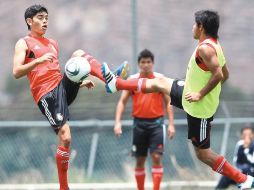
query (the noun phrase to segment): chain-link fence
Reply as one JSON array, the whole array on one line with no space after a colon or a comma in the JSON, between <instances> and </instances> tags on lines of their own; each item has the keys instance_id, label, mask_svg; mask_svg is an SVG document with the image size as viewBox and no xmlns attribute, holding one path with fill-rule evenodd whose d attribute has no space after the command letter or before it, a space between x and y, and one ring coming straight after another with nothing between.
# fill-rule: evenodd
<instances>
[{"instance_id":1,"label":"chain-link fence","mask_svg":"<svg viewBox=\"0 0 254 190\"><path fill-rule=\"evenodd\" d=\"M71 122L72 140L70 165L69 174L70 187L74 190L82 190L86 189L93 190L106 189L115 190L126 189L132 190L136 187L134 176L135 159L130 155L132 138L132 120L130 120L131 108L129 104L123 117L128 120L123 120L123 134L120 138L116 138L113 133L114 120L107 120L113 118L116 96L108 96L106 101L102 98L86 95L81 95L71 108L71 114L73 119ZM57 172L55 162L55 154L58 142L56 136L48 123L41 115L37 107L24 104L1 107L0 112L2 119L0 123L0 189L9 190L17 189L24 190L54 190L58 189L58 185ZM218 176L209 168L196 159L192 145L187 139L187 129L185 116L184 112L178 109L174 109L175 118L176 135L174 139L166 142L165 151L163 161L165 173L161 189L165 189L172 188L181 190L200 189L212 189L216 183ZM233 152L235 144L240 139L240 129L247 123L254 123L253 112L254 102L221 101L220 106L216 114L212 129L211 142L212 148L218 153L225 155L228 160L232 163ZM146 187L152 187L151 178L151 161L149 157L146 166ZM91 99L99 99L90 105L91 102L86 100L88 96ZM100 92L94 93L100 96Z\"/></svg>"},{"instance_id":2,"label":"chain-link fence","mask_svg":"<svg viewBox=\"0 0 254 190\"><path fill-rule=\"evenodd\" d=\"M120 139L114 136L112 127L113 121L81 121L72 123L72 147L70 163L69 178L71 183L98 182L132 182L134 179L133 173L134 165L134 159L130 155L132 136L132 127L125 125L123 129L123 134ZM0 130L0 183L48 183L57 182L57 174L54 157L57 146L57 140L55 134L49 127L45 127L47 123L27 122L28 126L35 124L35 127L1 127ZM216 180L214 173L210 169L199 162L195 157L192 146L187 139L187 128L185 124L185 120L176 120L176 135L174 139L166 142L164 157L164 172L165 170L164 180L185 180L189 181L202 180ZM226 151L226 157L232 162L232 156L235 144L239 138L239 133L240 127L244 125L245 119L238 119L238 121L232 120L235 124L232 124L228 137L228 145ZM211 145L216 152L220 153L222 145L222 141L227 120L224 119L213 124L211 140ZM147 166L147 170L148 182L151 178L151 170L150 159L148 159ZM126 121L125 124L130 124L131 121ZM253 117L248 120L254 122Z\"/></svg>"}]
</instances>

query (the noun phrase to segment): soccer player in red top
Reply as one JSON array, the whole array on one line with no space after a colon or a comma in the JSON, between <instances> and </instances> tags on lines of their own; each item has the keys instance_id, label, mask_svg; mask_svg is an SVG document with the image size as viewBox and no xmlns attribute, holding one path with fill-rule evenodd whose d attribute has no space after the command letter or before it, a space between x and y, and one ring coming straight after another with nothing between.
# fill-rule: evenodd
<instances>
[{"instance_id":1,"label":"soccer player in red top","mask_svg":"<svg viewBox=\"0 0 254 190\"><path fill-rule=\"evenodd\" d=\"M244 174L235 168L222 156L213 151L210 147L210 139L211 123L214 115L219 104L219 98L221 90L221 85L227 80L229 73L223 51L218 40L219 16L217 12L206 10L202 10L195 13L195 22L192 30L194 39L198 40L199 42L192 55L189 62L186 74L186 80L184 81L176 79L174 80L169 78L149 79L144 78L128 80L122 80L112 75L106 63L102 65L102 70L106 83L107 91L112 93L118 90L131 90L149 93L150 92L163 92L170 95L172 105L182 109L187 113L188 133L188 137L192 142L197 158L216 172L221 174L231 179L237 183L241 190L254 189L254 179L252 176Z\"/></svg>"},{"instance_id":2,"label":"soccer player in red top","mask_svg":"<svg viewBox=\"0 0 254 190\"><path fill-rule=\"evenodd\" d=\"M70 128L68 123L69 117L69 111L68 107L74 100L80 87L86 86L88 88L93 88L94 86L93 81L85 81L78 83L74 83L60 73L60 68L58 58L58 44L54 40L44 37L48 26L48 12L46 8L40 5L32 5L25 10L25 20L29 30L29 34L23 38L19 39L16 44L13 63L13 74L17 79L27 75L30 85L31 92L35 101L38 105L41 111L46 117L59 138L59 145L56 154L56 161L58 172L60 186L60 190L69 190L67 177L68 165L70 154L70 149L71 137ZM105 81L101 73L101 64L91 56L82 50L76 50L72 56L82 56L86 58L91 66L91 70L90 74L97 77L103 81ZM121 76L126 70L126 64L121 66L116 72Z\"/></svg>"},{"instance_id":3,"label":"soccer player in red top","mask_svg":"<svg viewBox=\"0 0 254 190\"><path fill-rule=\"evenodd\" d=\"M114 131L116 136L120 136L122 132L121 125L121 119L127 102L130 96L132 99L132 115L134 119L133 130L133 139L132 152L136 159L135 176L138 190L144 190L145 176L145 162L149 148L153 164L152 166L153 190L159 190L161 181L163 176L162 155L164 150L164 146L166 134L166 128L164 124L164 105L168 114L169 121L168 130L168 137L173 138L175 131L173 120L173 112L169 97L168 95L161 93L154 93L146 94L141 92L124 90L117 105L115 117L115 124ZM151 79L164 77L159 73L153 72L154 60L154 56L152 52L146 49L141 51L138 57L138 64L140 71L139 73L132 75L128 78L147 78Z\"/></svg>"}]
</instances>

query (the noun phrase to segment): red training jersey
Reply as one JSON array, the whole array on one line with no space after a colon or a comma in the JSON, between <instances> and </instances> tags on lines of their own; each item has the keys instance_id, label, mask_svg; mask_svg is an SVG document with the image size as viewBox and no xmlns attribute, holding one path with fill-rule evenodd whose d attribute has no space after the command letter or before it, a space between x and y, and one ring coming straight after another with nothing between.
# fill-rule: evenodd
<instances>
[{"instance_id":1,"label":"red training jersey","mask_svg":"<svg viewBox=\"0 0 254 190\"><path fill-rule=\"evenodd\" d=\"M162 93L145 93L134 91L135 92L131 92L132 98L132 115L133 117L142 118L148 118L146 119L157 118L163 116L164 116L164 110L163 97ZM130 78L148 78L150 79L163 77L163 75L159 73L153 72L155 73L152 73L146 77L143 76L139 73L130 76Z\"/></svg>"},{"instance_id":2,"label":"red training jersey","mask_svg":"<svg viewBox=\"0 0 254 190\"><path fill-rule=\"evenodd\" d=\"M52 90L58 85L62 78L62 75L60 71L60 67L58 59L58 47L57 43L53 40L42 37L35 37L30 34L29 35L23 38L27 44L28 50L27 50L24 64L28 63L42 56L47 53L53 53L56 58L55 59L54 57L52 62L46 61L42 63L37 65L34 69L30 71L27 75L30 85L31 92L36 103L38 103L41 97L46 94Z\"/></svg>"}]
</instances>

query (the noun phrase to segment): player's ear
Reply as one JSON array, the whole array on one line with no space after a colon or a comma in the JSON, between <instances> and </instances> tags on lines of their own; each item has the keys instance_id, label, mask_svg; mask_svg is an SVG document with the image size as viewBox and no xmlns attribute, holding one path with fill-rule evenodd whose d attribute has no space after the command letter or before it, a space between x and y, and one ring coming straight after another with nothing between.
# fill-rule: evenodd
<instances>
[{"instance_id":1,"label":"player's ear","mask_svg":"<svg viewBox=\"0 0 254 190\"><path fill-rule=\"evenodd\" d=\"M31 27L32 23L32 18L27 18L26 20L27 24Z\"/></svg>"},{"instance_id":2,"label":"player's ear","mask_svg":"<svg viewBox=\"0 0 254 190\"><path fill-rule=\"evenodd\" d=\"M204 31L204 28L202 24L200 24L199 27L199 29L201 32Z\"/></svg>"}]
</instances>

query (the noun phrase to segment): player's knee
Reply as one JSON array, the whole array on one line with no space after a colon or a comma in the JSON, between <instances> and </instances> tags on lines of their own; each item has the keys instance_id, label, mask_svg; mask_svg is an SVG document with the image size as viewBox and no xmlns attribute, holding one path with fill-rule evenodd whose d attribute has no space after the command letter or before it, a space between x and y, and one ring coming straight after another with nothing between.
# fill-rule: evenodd
<instances>
[{"instance_id":1,"label":"player's knee","mask_svg":"<svg viewBox=\"0 0 254 190\"><path fill-rule=\"evenodd\" d=\"M69 129L69 125L67 124L65 124L60 130L58 134L60 140L60 144L62 144L66 147L69 147L71 143L71 134Z\"/></svg>"},{"instance_id":2,"label":"player's knee","mask_svg":"<svg viewBox=\"0 0 254 190\"><path fill-rule=\"evenodd\" d=\"M159 91L161 87L160 82L160 78L156 78L154 79L153 80L153 81L151 85L152 89L157 90L155 91Z\"/></svg>"},{"instance_id":3,"label":"player's knee","mask_svg":"<svg viewBox=\"0 0 254 190\"><path fill-rule=\"evenodd\" d=\"M163 91L163 90L165 87L165 82L166 82L164 78L156 78L155 83L155 87L157 91Z\"/></svg>"},{"instance_id":4,"label":"player's knee","mask_svg":"<svg viewBox=\"0 0 254 190\"><path fill-rule=\"evenodd\" d=\"M168 78L164 77L162 78L160 78L160 84L162 88L165 88L170 85L171 82L173 82L173 79Z\"/></svg>"},{"instance_id":5,"label":"player's knee","mask_svg":"<svg viewBox=\"0 0 254 190\"><path fill-rule=\"evenodd\" d=\"M74 51L72 55L72 57L82 57L80 56L84 55L85 52L81 49L77 49L79 50Z\"/></svg>"},{"instance_id":6,"label":"player's knee","mask_svg":"<svg viewBox=\"0 0 254 190\"><path fill-rule=\"evenodd\" d=\"M202 160L203 159L202 154L201 152L197 151L196 150L196 155L199 160Z\"/></svg>"},{"instance_id":7,"label":"player's knee","mask_svg":"<svg viewBox=\"0 0 254 190\"><path fill-rule=\"evenodd\" d=\"M65 147L69 147L71 143L71 136L63 136L61 140Z\"/></svg>"},{"instance_id":8,"label":"player's knee","mask_svg":"<svg viewBox=\"0 0 254 190\"><path fill-rule=\"evenodd\" d=\"M152 158L153 164L158 165L162 164L161 163L161 155L157 153L153 153L151 156Z\"/></svg>"},{"instance_id":9,"label":"player's knee","mask_svg":"<svg viewBox=\"0 0 254 190\"><path fill-rule=\"evenodd\" d=\"M206 163L206 162L208 158L208 156L206 152L202 151L196 151L196 155L199 160L205 163Z\"/></svg>"}]
</instances>

